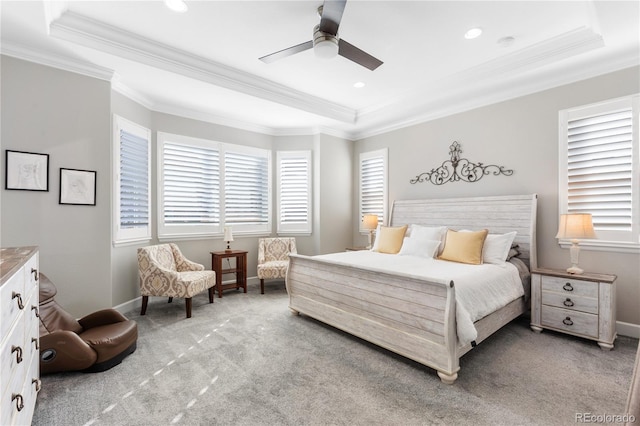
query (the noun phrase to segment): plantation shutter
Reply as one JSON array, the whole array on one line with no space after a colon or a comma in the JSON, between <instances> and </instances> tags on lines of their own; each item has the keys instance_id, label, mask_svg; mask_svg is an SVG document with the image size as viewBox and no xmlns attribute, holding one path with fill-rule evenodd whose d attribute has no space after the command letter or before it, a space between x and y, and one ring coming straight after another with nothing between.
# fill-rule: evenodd
<instances>
[{"instance_id":1,"label":"plantation shutter","mask_svg":"<svg viewBox=\"0 0 640 426\"><path fill-rule=\"evenodd\" d=\"M149 199L149 143L147 139L121 129L119 133L120 147L119 192L119 223L121 229L147 228L150 222Z\"/></svg>"},{"instance_id":2,"label":"plantation shutter","mask_svg":"<svg viewBox=\"0 0 640 426\"><path fill-rule=\"evenodd\" d=\"M268 167L269 159L268 155L254 155L237 152L226 151L224 156L225 166L224 186L225 190L225 225L244 226L244 230L268 230L269 220L269 176Z\"/></svg>"},{"instance_id":3,"label":"plantation shutter","mask_svg":"<svg viewBox=\"0 0 640 426\"><path fill-rule=\"evenodd\" d=\"M632 109L628 109L581 118L569 119L567 127L568 137L568 163L567 168L568 182L567 213L592 213L595 231L632 231L632 168L633 164Z\"/></svg>"},{"instance_id":4,"label":"plantation shutter","mask_svg":"<svg viewBox=\"0 0 640 426\"><path fill-rule=\"evenodd\" d=\"M310 151L298 152L284 152L278 152L278 233L293 232L311 233L311 160Z\"/></svg>"},{"instance_id":5,"label":"plantation shutter","mask_svg":"<svg viewBox=\"0 0 640 426\"><path fill-rule=\"evenodd\" d=\"M220 180L219 151L214 149L192 145L169 142L165 142L163 146L163 183L164 225L220 225Z\"/></svg>"},{"instance_id":6,"label":"plantation shutter","mask_svg":"<svg viewBox=\"0 0 640 426\"><path fill-rule=\"evenodd\" d=\"M360 220L365 215L371 214L378 216L378 223L383 224L385 219L387 194L386 195L387 179L387 172L386 168L387 160L387 154L386 149L369 153L362 154L360 160Z\"/></svg>"}]
</instances>

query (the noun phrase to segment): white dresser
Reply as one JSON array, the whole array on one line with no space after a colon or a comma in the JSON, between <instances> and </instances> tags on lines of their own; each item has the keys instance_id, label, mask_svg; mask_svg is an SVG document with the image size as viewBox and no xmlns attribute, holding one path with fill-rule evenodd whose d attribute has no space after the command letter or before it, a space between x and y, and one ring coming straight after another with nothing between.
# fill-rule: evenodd
<instances>
[{"instance_id":1,"label":"white dresser","mask_svg":"<svg viewBox=\"0 0 640 426\"><path fill-rule=\"evenodd\" d=\"M39 369L39 326L38 313L39 285L38 281L39 267L38 248L34 247L0 248L0 327L1 331L0 352L0 425L31 425L37 394L40 388Z\"/></svg>"},{"instance_id":2,"label":"white dresser","mask_svg":"<svg viewBox=\"0 0 640 426\"><path fill-rule=\"evenodd\" d=\"M612 350L616 336L616 276L612 275L588 273L577 275L558 270L538 268L532 271L531 286L531 327L534 331L539 332L546 328L590 339L596 340L603 350Z\"/></svg>"}]
</instances>

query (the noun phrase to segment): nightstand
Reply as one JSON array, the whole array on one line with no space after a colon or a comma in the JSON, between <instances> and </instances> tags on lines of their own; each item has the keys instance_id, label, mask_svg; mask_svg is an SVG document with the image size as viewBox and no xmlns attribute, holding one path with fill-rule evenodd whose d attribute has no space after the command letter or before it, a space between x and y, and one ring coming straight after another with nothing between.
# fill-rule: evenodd
<instances>
[{"instance_id":1,"label":"nightstand","mask_svg":"<svg viewBox=\"0 0 640 426\"><path fill-rule=\"evenodd\" d=\"M228 289L236 289L243 288L245 293L247 293L247 251L237 250L230 250L226 251L209 252L212 256L212 270L216 272L216 286L219 298L222 298L222 291ZM222 284L222 276L225 274L235 274L236 278L235 283ZM222 263L223 259L233 258L235 258L235 267L231 267L223 269Z\"/></svg>"},{"instance_id":2,"label":"nightstand","mask_svg":"<svg viewBox=\"0 0 640 426\"><path fill-rule=\"evenodd\" d=\"M616 338L615 323L616 313L616 275L585 273L578 275L568 273L562 270L557 270L538 268L532 270L531 283L531 329L539 333L545 328L597 341L602 350L611 350Z\"/></svg>"}]
</instances>

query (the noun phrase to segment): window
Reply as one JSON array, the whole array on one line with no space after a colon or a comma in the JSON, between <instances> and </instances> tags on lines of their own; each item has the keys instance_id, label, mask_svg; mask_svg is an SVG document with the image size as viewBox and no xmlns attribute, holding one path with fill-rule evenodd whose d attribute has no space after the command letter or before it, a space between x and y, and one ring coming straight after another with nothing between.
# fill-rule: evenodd
<instances>
[{"instance_id":1,"label":"window","mask_svg":"<svg viewBox=\"0 0 640 426\"><path fill-rule=\"evenodd\" d=\"M311 198L311 151L277 151L277 172L278 206L277 230L278 234L311 234L312 230L311 213L312 209Z\"/></svg>"},{"instance_id":2,"label":"window","mask_svg":"<svg viewBox=\"0 0 640 426\"><path fill-rule=\"evenodd\" d=\"M384 224L387 216L387 172L388 157L387 148L380 150L362 153L360 155L360 165L359 169L360 173L360 193L359 197L360 215L360 219L367 214L374 214L378 216L378 220L380 224ZM364 232L361 226L361 219L360 222L360 231Z\"/></svg>"},{"instance_id":3,"label":"window","mask_svg":"<svg viewBox=\"0 0 640 426\"><path fill-rule=\"evenodd\" d=\"M221 143L213 141L163 133L158 133L158 233L160 238L196 238L221 234L224 226L232 226L234 234L251 233L269 233L271 228L269 183L270 179L270 152L266 150Z\"/></svg>"},{"instance_id":4,"label":"window","mask_svg":"<svg viewBox=\"0 0 640 426\"><path fill-rule=\"evenodd\" d=\"M162 146L162 183L159 187L159 196L163 206L161 222L162 226L162 234L173 233L184 233L186 227L189 233L204 233L220 227L220 164L218 150L207 147L208 143L194 139L178 138L179 142L172 142L173 139L165 140Z\"/></svg>"},{"instance_id":5,"label":"window","mask_svg":"<svg viewBox=\"0 0 640 426\"><path fill-rule=\"evenodd\" d=\"M241 150L239 146L229 146L225 153L225 181L224 185L225 191L225 225L232 226L234 232L239 231L266 233L271 233L270 216L270 155L268 151L251 148Z\"/></svg>"},{"instance_id":6,"label":"window","mask_svg":"<svg viewBox=\"0 0 640 426\"><path fill-rule=\"evenodd\" d=\"M151 239L150 194L150 130L129 121L114 114L114 175L116 180L114 190L114 243L147 240Z\"/></svg>"},{"instance_id":7,"label":"window","mask_svg":"<svg viewBox=\"0 0 640 426\"><path fill-rule=\"evenodd\" d=\"M559 199L560 213L591 213L596 233L599 239L580 244L586 246L611 247L636 250L640 247L640 202L639 183L640 163L638 145L639 96L633 96L560 111L560 178Z\"/></svg>"}]
</instances>

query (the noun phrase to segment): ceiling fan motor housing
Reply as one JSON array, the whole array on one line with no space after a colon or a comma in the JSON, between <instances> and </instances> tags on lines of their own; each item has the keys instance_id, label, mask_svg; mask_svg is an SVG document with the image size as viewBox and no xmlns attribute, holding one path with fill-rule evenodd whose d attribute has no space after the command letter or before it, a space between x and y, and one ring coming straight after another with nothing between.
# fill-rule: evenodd
<instances>
[{"instance_id":1,"label":"ceiling fan motor housing","mask_svg":"<svg viewBox=\"0 0 640 426\"><path fill-rule=\"evenodd\" d=\"M333 58L338 55L339 49L339 38L335 35L329 34L324 32L320 30L320 26L316 25L314 28L313 39L314 52L315 56L320 58L327 59Z\"/></svg>"}]
</instances>

